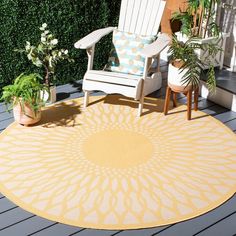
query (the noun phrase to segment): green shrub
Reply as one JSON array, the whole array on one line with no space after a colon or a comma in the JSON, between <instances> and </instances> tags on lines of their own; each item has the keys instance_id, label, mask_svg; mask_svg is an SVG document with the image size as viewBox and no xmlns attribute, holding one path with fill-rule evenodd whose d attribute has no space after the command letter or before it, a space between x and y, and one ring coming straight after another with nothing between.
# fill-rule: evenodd
<instances>
[{"instance_id":1,"label":"green shrub","mask_svg":"<svg viewBox=\"0 0 236 236\"><path fill-rule=\"evenodd\" d=\"M121 0L82 0L78 1L70 0L31 0L27 1L23 0L0 0L0 20L1 24L0 47L0 94L3 86L10 84L17 75L23 72L29 73L38 72L34 65L28 61L25 55L14 52L14 49L25 47L25 42L29 41L33 44L37 44L40 35L39 28L43 23L47 23L52 32L56 35L59 41L59 47L68 49L71 56L75 61L75 63L68 63L65 61L58 65L56 73L58 84L63 84L72 81L82 79L87 67L87 56L85 50L78 50L74 48L74 43L79 39L96 29L109 26L116 26L118 22L119 9ZM111 44L111 35L104 38L101 42L96 45L95 59L94 64L95 68L101 68L105 63L107 59Z\"/></svg>"}]
</instances>

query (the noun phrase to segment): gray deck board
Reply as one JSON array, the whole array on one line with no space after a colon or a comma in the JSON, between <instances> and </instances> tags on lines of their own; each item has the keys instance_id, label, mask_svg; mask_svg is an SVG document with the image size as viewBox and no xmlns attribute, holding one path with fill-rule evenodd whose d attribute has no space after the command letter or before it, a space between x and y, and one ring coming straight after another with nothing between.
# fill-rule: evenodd
<instances>
[{"instance_id":1,"label":"gray deck board","mask_svg":"<svg viewBox=\"0 0 236 236\"><path fill-rule=\"evenodd\" d=\"M225 219L219 222L216 223L218 224L215 224L201 232L201 233L196 234L196 236L207 236L211 235L220 236L231 236L235 235L236 231L236 225L235 227L236 217L236 213L232 214L234 215L231 215Z\"/></svg>"},{"instance_id":2,"label":"gray deck board","mask_svg":"<svg viewBox=\"0 0 236 236\"><path fill-rule=\"evenodd\" d=\"M1 119L0 125L1 123L3 128L10 123L12 123L13 119L14 121L13 114L6 112L4 114L3 112L0 116L0 121Z\"/></svg>"},{"instance_id":3,"label":"gray deck board","mask_svg":"<svg viewBox=\"0 0 236 236\"><path fill-rule=\"evenodd\" d=\"M0 128L1 130L5 128L9 125L14 121L14 118L12 117L7 117L7 114L5 118L4 116L4 120L3 118L0 122ZM4 113L6 114L8 113Z\"/></svg>"},{"instance_id":4,"label":"gray deck board","mask_svg":"<svg viewBox=\"0 0 236 236\"><path fill-rule=\"evenodd\" d=\"M4 213L5 214L0 214L0 232L7 227L9 227L22 221L29 219L29 217L35 216L33 214L23 210L23 209L20 208L18 207L16 208L11 210Z\"/></svg>"},{"instance_id":5,"label":"gray deck board","mask_svg":"<svg viewBox=\"0 0 236 236\"><path fill-rule=\"evenodd\" d=\"M166 235L171 236L175 236L179 235L184 236L194 235L203 230L209 226L221 220L235 212L235 207L231 207L236 205L236 196L233 196L231 199L226 202L221 206L214 209L214 210L210 211L199 217L194 218L183 222L178 223L170 227L158 234L158 236L164 236ZM236 227L235 229L235 234L236 232ZM214 234L210 234L208 235L212 235Z\"/></svg>"},{"instance_id":6,"label":"gray deck board","mask_svg":"<svg viewBox=\"0 0 236 236\"><path fill-rule=\"evenodd\" d=\"M218 105L214 105L207 108L203 109L202 110L202 111L210 115L214 116L219 114L223 114L228 111L228 109L220 106Z\"/></svg>"},{"instance_id":7,"label":"gray deck board","mask_svg":"<svg viewBox=\"0 0 236 236\"><path fill-rule=\"evenodd\" d=\"M227 126L234 131L236 131L236 119L233 120L227 121L225 123L226 127Z\"/></svg>"},{"instance_id":8,"label":"gray deck board","mask_svg":"<svg viewBox=\"0 0 236 236\"><path fill-rule=\"evenodd\" d=\"M169 227L170 226L159 226L161 227L156 227L145 229L129 230L125 230L115 235L120 236L149 236L160 232L165 229Z\"/></svg>"},{"instance_id":9,"label":"gray deck board","mask_svg":"<svg viewBox=\"0 0 236 236\"><path fill-rule=\"evenodd\" d=\"M229 110L225 112L214 116L214 118L218 119L222 122L224 123L231 120L236 119L236 112L230 111Z\"/></svg>"},{"instance_id":10,"label":"gray deck board","mask_svg":"<svg viewBox=\"0 0 236 236\"><path fill-rule=\"evenodd\" d=\"M115 236L117 232L118 232L120 231L112 230L99 230L89 229L85 229L85 230L77 232L77 233L72 236L110 236L115 234ZM117 235L119 235L118 233Z\"/></svg>"},{"instance_id":11,"label":"gray deck board","mask_svg":"<svg viewBox=\"0 0 236 236\"><path fill-rule=\"evenodd\" d=\"M0 236L24 236L29 235L39 230L41 230L45 228L55 224L54 222L36 216L31 218L30 218L27 220L13 225L1 231L0 232Z\"/></svg>"},{"instance_id":12,"label":"gray deck board","mask_svg":"<svg viewBox=\"0 0 236 236\"><path fill-rule=\"evenodd\" d=\"M146 236L157 235L172 236L190 236L196 234L202 236L232 235L236 233L236 216L232 213L236 212L236 196L235 196L217 208L201 216L182 222L173 225L137 230L126 230L122 231L83 229L50 221L34 215L16 206L1 194L0 195L0 217L0 236L24 236L28 235L47 236L67 236L71 235L82 236L101 236L116 235L121 236L125 235ZM224 123L233 130L236 131L236 113L199 97L199 109ZM58 86L57 89L57 99L61 101L69 99L76 98L83 96L80 82L75 82L77 83ZM5 105L0 103L0 131L6 128L13 120L12 113L5 112ZM162 89L152 94L152 96L160 97L163 99L165 96L165 91L166 79L164 79ZM186 103L186 99L183 95L179 95L177 100L181 103ZM101 95L104 93L96 92L92 95ZM164 72L166 68L162 66Z\"/></svg>"},{"instance_id":13,"label":"gray deck board","mask_svg":"<svg viewBox=\"0 0 236 236\"><path fill-rule=\"evenodd\" d=\"M13 114L12 110L10 111L5 111L0 113L0 121L2 121L4 119L11 117L13 117Z\"/></svg>"},{"instance_id":14,"label":"gray deck board","mask_svg":"<svg viewBox=\"0 0 236 236\"><path fill-rule=\"evenodd\" d=\"M63 224L56 224L52 226L45 229L44 230L32 233L31 234L31 235L38 236L52 236L50 235L61 236L70 235L76 233L77 231L82 229L83 228L79 229L78 227L75 227Z\"/></svg>"},{"instance_id":15,"label":"gray deck board","mask_svg":"<svg viewBox=\"0 0 236 236\"><path fill-rule=\"evenodd\" d=\"M4 103L0 103L0 115L1 113L1 112L5 112L6 111L6 107Z\"/></svg>"},{"instance_id":16,"label":"gray deck board","mask_svg":"<svg viewBox=\"0 0 236 236\"><path fill-rule=\"evenodd\" d=\"M13 208L17 206L14 204L5 197L6 198L1 198L0 201L0 214L4 213L4 212L8 211L8 210Z\"/></svg>"}]
</instances>

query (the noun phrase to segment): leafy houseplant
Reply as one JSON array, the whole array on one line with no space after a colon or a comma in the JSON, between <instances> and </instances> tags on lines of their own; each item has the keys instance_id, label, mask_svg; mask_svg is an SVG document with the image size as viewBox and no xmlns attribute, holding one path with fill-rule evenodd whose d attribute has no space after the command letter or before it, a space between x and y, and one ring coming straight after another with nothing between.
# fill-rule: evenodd
<instances>
[{"instance_id":1,"label":"leafy houseplant","mask_svg":"<svg viewBox=\"0 0 236 236\"><path fill-rule=\"evenodd\" d=\"M64 60L71 62L74 60L69 58L68 50L64 49L57 49L58 39L56 39L54 35L47 28L47 24L45 23L39 28L41 32L41 37L40 42L36 45L38 46L31 45L31 43L27 41L26 42L25 49L17 49L16 51L24 53L26 53L27 57L34 65L38 67L43 68L44 72L44 82L48 87L52 85L55 81L55 70L57 62Z\"/></svg>"},{"instance_id":2,"label":"leafy houseplant","mask_svg":"<svg viewBox=\"0 0 236 236\"><path fill-rule=\"evenodd\" d=\"M7 105L11 104L7 109L13 108L13 112L14 114L15 120L22 124L26 125L33 124L39 121L41 117L41 107L45 105L42 97L42 93L44 93L48 90L47 86L41 83L42 78L38 73L33 73L28 75L22 74L15 79L13 84L3 87L3 93L1 98Z\"/></svg>"},{"instance_id":3,"label":"leafy houseplant","mask_svg":"<svg viewBox=\"0 0 236 236\"><path fill-rule=\"evenodd\" d=\"M199 44L198 38L194 37L190 38L185 42L179 41L175 35L174 35L172 39L172 43L169 49L170 59L169 68L169 72L174 70L175 66L175 75L168 75L168 82L174 83L174 79L179 75L181 80L178 85L186 88L189 86L196 88L200 85L200 76L202 68L204 68L204 62L199 57L199 56L195 51L207 48L210 52L212 56L219 49L215 50L216 46L211 44ZM207 73L207 84L210 91L213 91L216 85L214 68L212 66Z\"/></svg>"},{"instance_id":4,"label":"leafy houseplant","mask_svg":"<svg viewBox=\"0 0 236 236\"><path fill-rule=\"evenodd\" d=\"M196 37L198 38L199 44L207 44L207 46L204 46L203 49L197 51L198 54L201 60L204 61L204 69L211 69L216 66L219 66L221 70L223 67L224 52L226 41L226 39L229 35L226 33L220 33L219 27L216 23L216 12L218 0L187 0L188 7L185 11L181 11L173 13L173 18L181 21L182 25L179 33L176 33L178 40L187 41L189 38Z\"/></svg>"},{"instance_id":5,"label":"leafy houseplant","mask_svg":"<svg viewBox=\"0 0 236 236\"><path fill-rule=\"evenodd\" d=\"M180 20L182 24L181 29L181 33L182 33L190 37L194 36L196 37L205 38L211 36L219 36L219 28L217 24L215 23L216 15L216 7L219 0L189 0L187 1L188 5L186 11L175 12L173 16L173 20L174 19Z\"/></svg>"}]
</instances>

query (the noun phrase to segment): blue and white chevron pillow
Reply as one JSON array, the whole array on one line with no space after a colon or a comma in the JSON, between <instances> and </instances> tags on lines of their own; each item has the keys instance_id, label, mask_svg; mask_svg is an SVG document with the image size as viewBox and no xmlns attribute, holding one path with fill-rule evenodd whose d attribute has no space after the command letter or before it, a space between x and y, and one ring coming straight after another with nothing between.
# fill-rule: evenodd
<instances>
[{"instance_id":1,"label":"blue and white chevron pillow","mask_svg":"<svg viewBox=\"0 0 236 236\"><path fill-rule=\"evenodd\" d=\"M111 51L107 66L106 65L106 70L116 72L138 75L143 75L144 69L145 59L140 53L143 48L155 40L155 36L144 36L120 31L116 29L113 33L113 41L114 47Z\"/></svg>"}]
</instances>

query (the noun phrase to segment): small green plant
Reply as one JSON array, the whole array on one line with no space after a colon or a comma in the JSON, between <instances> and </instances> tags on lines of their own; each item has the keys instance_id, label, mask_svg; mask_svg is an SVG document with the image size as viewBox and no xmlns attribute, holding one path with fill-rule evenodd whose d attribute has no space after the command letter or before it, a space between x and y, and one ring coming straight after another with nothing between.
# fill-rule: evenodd
<instances>
[{"instance_id":1,"label":"small green plant","mask_svg":"<svg viewBox=\"0 0 236 236\"><path fill-rule=\"evenodd\" d=\"M23 112L24 112L25 105L30 106L32 110L33 110L35 114L41 109L41 107L45 105L45 103L43 100L43 96L46 91L48 91L48 87L44 84L41 83L42 79L43 79L40 75L36 73L32 73L28 75L26 75L22 73L15 79L13 84L3 87L3 93L1 98L0 99L1 100L5 102L9 109L13 108L15 105L20 104L21 107Z\"/></svg>"},{"instance_id":2,"label":"small green plant","mask_svg":"<svg viewBox=\"0 0 236 236\"><path fill-rule=\"evenodd\" d=\"M59 61L66 60L70 62L74 60L69 57L68 50L66 49L57 49L58 41L58 40L47 28L47 24L45 23L39 28L41 32L41 37L40 41L37 46L31 45L30 41L26 41L25 49L17 49L16 51L23 53L26 53L27 57L34 65L38 67L42 67L44 70L44 83L48 86L50 86L54 81L55 83L55 71L56 65Z\"/></svg>"},{"instance_id":3,"label":"small green plant","mask_svg":"<svg viewBox=\"0 0 236 236\"><path fill-rule=\"evenodd\" d=\"M205 38L209 36L219 36L219 28L217 24L215 23L216 13L215 9L216 5L219 1L220 0L187 0L188 7L187 7L186 11L182 11L176 12L173 15L173 20L175 19L180 20L182 24L181 29L182 34L184 34L190 37L196 37Z\"/></svg>"},{"instance_id":4,"label":"small green plant","mask_svg":"<svg viewBox=\"0 0 236 236\"><path fill-rule=\"evenodd\" d=\"M191 84L194 88L198 87L200 82L200 76L201 72L204 67L205 63L211 63L206 58L204 62L200 60L198 54L195 52L198 50L208 50L210 56L215 55L219 50L216 45L212 44L199 44L199 38L195 37L190 38L185 42L177 40L177 36L173 35L172 42L168 52L170 55L170 63L179 68L180 72L181 72L187 69L182 79L183 84L187 86ZM215 66L211 65L207 73L207 84L210 91L214 91L216 84L214 67Z\"/></svg>"}]
</instances>

